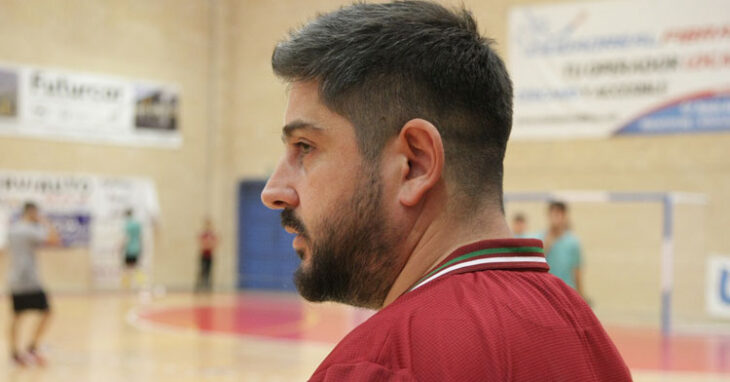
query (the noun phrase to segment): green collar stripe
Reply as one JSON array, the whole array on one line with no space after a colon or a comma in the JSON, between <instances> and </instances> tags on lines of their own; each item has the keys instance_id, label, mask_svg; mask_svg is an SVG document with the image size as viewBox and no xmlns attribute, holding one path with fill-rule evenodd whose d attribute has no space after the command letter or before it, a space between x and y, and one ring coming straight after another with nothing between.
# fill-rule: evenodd
<instances>
[{"instance_id":1,"label":"green collar stripe","mask_svg":"<svg viewBox=\"0 0 730 382\"><path fill-rule=\"evenodd\" d=\"M443 269L455 263L470 259L476 257L485 255L515 253L543 253L543 248L539 247L505 247L501 248L492 248L474 251L455 258L435 269L426 275L415 284L417 285L424 280Z\"/></svg>"}]
</instances>

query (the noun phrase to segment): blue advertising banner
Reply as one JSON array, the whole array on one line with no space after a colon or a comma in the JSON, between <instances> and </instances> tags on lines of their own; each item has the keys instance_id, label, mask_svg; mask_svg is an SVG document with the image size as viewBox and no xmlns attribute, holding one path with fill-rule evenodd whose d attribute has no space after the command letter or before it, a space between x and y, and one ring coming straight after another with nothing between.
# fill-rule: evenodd
<instances>
[{"instance_id":1,"label":"blue advertising banner","mask_svg":"<svg viewBox=\"0 0 730 382\"><path fill-rule=\"evenodd\" d=\"M638 1L587 2L517 7L511 9L509 21L509 65L514 84L514 138L537 139L603 138L618 135L691 133L730 131L730 2L723 0L642 0Z\"/></svg>"},{"instance_id":2,"label":"blue advertising banner","mask_svg":"<svg viewBox=\"0 0 730 382\"><path fill-rule=\"evenodd\" d=\"M49 221L57 230L61 238L63 247L89 247L91 236L91 215L88 213L57 214L51 213L46 215Z\"/></svg>"}]
</instances>

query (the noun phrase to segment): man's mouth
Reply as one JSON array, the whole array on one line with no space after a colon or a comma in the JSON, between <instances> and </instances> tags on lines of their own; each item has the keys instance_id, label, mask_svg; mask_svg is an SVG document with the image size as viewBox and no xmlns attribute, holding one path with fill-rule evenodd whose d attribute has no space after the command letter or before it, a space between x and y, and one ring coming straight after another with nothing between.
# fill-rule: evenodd
<instances>
[{"instance_id":1,"label":"man's mouth","mask_svg":"<svg viewBox=\"0 0 730 382\"><path fill-rule=\"evenodd\" d=\"M299 234L299 232L297 230L290 226L285 226L284 228L286 232L290 233L291 234Z\"/></svg>"},{"instance_id":2,"label":"man's mouth","mask_svg":"<svg viewBox=\"0 0 730 382\"><path fill-rule=\"evenodd\" d=\"M292 247L300 258L300 260L304 260L305 258L305 251L306 241L302 234L297 234L297 236L293 239L292 243Z\"/></svg>"},{"instance_id":3,"label":"man's mouth","mask_svg":"<svg viewBox=\"0 0 730 382\"><path fill-rule=\"evenodd\" d=\"M281 214L281 222L282 226L286 232L296 235L292 242L292 246L301 259L305 260L305 249L308 236L303 224L300 220L295 217L292 210L285 209Z\"/></svg>"},{"instance_id":4,"label":"man's mouth","mask_svg":"<svg viewBox=\"0 0 730 382\"><path fill-rule=\"evenodd\" d=\"M295 234L296 236L294 239L294 243L298 243L305 239L305 235L304 234L293 227L289 226L285 226L284 229L287 232L291 234Z\"/></svg>"}]
</instances>

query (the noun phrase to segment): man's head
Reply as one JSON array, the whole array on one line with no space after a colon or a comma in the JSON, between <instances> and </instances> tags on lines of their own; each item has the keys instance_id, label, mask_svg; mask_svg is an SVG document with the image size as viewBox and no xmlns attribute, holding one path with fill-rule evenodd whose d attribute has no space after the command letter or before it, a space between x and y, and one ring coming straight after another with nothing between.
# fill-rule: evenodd
<instances>
[{"instance_id":1,"label":"man's head","mask_svg":"<svg viewBox=\"0 0 730 382\"><path fill-rule=\"evenodd\" d=\"M557 201L551 201L548 206L548 217L549 225L551 230L562 230L568 228L568 207L565 202Z\"/></svg>"},{"instance_id":2,"label":"man's head","mask_svg":"<svg viewBox=\"0 0 730 382\"><path fill-rule=\"evenodd\" d=\"M334 300L361 306L378 307L408 258L399 253L400 240L417 224L445 210L464 219L486 208L502 210L502 161L511 126L512 86L502 61L490 47L490 41L480 36L472 16L466 11L452 12L435 3L409 1L384 4L357 4L320 16L278 44L271 59L275 73L291 84L283 137L287 150L261 196L266 206L283 210L282 223L289 231L299 233L293 244L303 260L295 278L301 293L310 300Z\"/></svg>"},{"instance_id":3,"label":"man's head","mask_svg":"<svg viewBox=\"0 0 730 382\"><path fill-rule=\"evenodd\" d=\"M130 218L132 218L134 212L132 208L127 208L129 209L125 210L125 217Z\"/></svg>"},{"instance_id":4,"label":"man's head","mask_svg":"<svg viewBox=\"0 0 730 382\"><path fill-rule=\"evenodd\" d=\"M40 218L38 209L37 205L33 202L25 202L23 206L23 212L22 214L24 219L32 222L37 223Z\"/></svg>"},{"instance_id":5,"label":"man's head","mask_svg":"<svg viewBox=\"0 0 730 382\"><path fill-rule=\"evenodd\" d=\"M512 232L516 235L524 235L527 230L527 221L525 215L521 213L518 213L513 216L512 223Z\"/></svg>"}]
</instances>

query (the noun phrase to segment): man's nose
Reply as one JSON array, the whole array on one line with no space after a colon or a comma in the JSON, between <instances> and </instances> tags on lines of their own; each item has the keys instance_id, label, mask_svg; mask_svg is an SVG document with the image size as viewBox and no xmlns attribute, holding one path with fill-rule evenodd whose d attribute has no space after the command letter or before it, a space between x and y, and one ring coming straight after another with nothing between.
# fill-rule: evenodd
<instances>
[{"instance_id":1,"label":"man's nose","mask_svg":"<svg viewBox=\"0 0 730 382\"><path fill-rule=\"evenodd\" d=\"M268 180L261 194L261 200L266 207L273 209L295 208L299 204L298 196L292 185L291 169L288 168L284 160L281 160L274 172Z\"/></svg>"}]
</instances>

